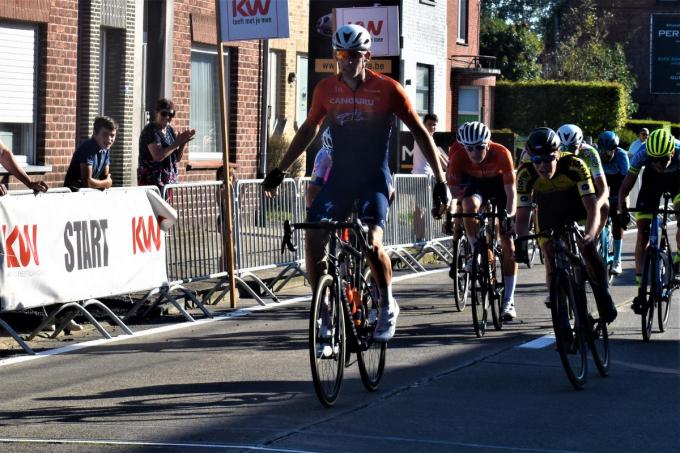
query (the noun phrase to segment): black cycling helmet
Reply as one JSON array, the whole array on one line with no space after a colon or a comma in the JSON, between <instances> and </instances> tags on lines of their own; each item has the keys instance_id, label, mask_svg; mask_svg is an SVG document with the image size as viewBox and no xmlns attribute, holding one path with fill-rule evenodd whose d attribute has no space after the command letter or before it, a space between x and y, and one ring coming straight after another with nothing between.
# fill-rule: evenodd
<instances>
[{"instance_id":1,"label":"black cycling helmet","mask_svg":"<svg viewBox=\"0 0 680 453\"><path fill-rule=\"evenodd\" d=\"M597 144L599 153L607 152L617 148L619 145L619 137L615 132L611 131L606 131L599 135Z\"/></svg>"},{"instance_id":2,"label":"black cycling helmet","mask_svg":"<svg viewBox=\"0 0 680 453\"><path fill-rule=\"evenodd\" d=\"M560 144L560 139L555 131L546 127L543 127L532 130L526 143L526 148L531 155L547 155L559 150Z\"/></svg>"}]
</instances>

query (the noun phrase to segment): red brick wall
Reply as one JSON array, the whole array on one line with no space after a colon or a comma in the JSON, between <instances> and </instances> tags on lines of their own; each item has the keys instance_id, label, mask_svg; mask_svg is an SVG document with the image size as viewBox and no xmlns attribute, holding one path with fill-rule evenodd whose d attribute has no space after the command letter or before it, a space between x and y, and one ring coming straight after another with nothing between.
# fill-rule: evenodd
<instances>
[{"instance_id":1,"label":"red brick wall","mask_svg":"<svg viewBox=\"0 0 680 453\"><path fill-rule=\"evenodd\" d=\"M259 141L258 130L261 106L261 45L259 41L230 43L231 60L230 113L230 149L231 161L235 161L237 177L241 179L252 178L256 175ZM178 131L189 127L191 76L191 14L198 14L215 18L215 0L175 0L173 50L174 54L173 77L173 99L178 113L174 121ZM215 180L218 168L222 165L221 160L209 161L191 161L190 153L185 153L181 164L180 181Z\"/></svg>"},{"instance_id":2,"label":"red brick wall","mask_svg":"<svg viewBox=\"0 0 680 453\"><path fill-rule=\"evenodd\" d=\"M52 166L52 172L45 175L45 180L51 188L61 186L72 155L76 147L77 48L78 6L76 0L60 0L51 3L49 24L41 29L47 32L41 34L40 40L43 51L40 58L39 87L38 98L39 120L36 160Z\"/></svg>"}]
</instances>

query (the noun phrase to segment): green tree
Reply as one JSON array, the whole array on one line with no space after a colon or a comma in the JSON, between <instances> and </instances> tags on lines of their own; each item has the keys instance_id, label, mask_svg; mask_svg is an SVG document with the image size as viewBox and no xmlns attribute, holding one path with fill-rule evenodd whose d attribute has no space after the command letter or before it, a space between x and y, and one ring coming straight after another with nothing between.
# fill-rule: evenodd
<instances>
[{"instance_id":1,"label":"green tree","mask_svg":"<svg viewBox=\"0 0 680 453\"><path fill-rule=\"evenodd\" d=\"M541 66L538 62L538 58L542 51L542 45L540 37L535 33L524 23L514 24L508 23L500 18L485 16L482 21L480 32L480 54L485 55L495 56L497 60L497 65L501 72L501 79L516 81L521 80L531 80L539 77L541 73Z\"/></svg>"},{"instance_id":2,"label":"green tree","mask_svg":"<svg viewBox=\"0 0 680 453\"><path fill-rule=\"evenodd\" d=\"M595 0L579 0L560 12L555 46L543 55L543 76L547 79L570 81L603 81L618 82L623 85L629 101L627 109L630 116L638 107L633 103L631 93L637 84L635 76L630 70L621 44L611 44L607 41L608 31L612 23L612 15L610 11L598 9Z\"/></svg>"},{"instance_id":3,"label":"green tree","mask_svg":"<svg viewBox=\"0 0 680 453\"><path fill-rule=\"evenodd\" d=\"M481 10L483 16L499 18L507 23L519 24L524 23L534 32L540 34L551 17L555 6L559 4L561 0L481 0Z\"/></svg>"}]
</instances>

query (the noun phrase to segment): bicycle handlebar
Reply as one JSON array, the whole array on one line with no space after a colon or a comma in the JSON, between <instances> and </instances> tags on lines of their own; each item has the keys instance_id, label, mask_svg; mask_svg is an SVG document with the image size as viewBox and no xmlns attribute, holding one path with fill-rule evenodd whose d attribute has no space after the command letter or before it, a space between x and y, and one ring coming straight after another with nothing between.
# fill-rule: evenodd
<instances>
[{"instance_id":1,"label":"bicycle handlebar","mask_svg":"<svg viewBox=\"0 0 680 453\"><path fill-rule=\"evenodd\" d=\"M325 220L317 222L308 222L292 223L288 220L284 221L284 233L281 246L281 253L285 252L285 248L293 252L297 250L297 246L292 241L292 234L295 229L306 229L331 231L349 228L358 233L361 238L364 245L367 249L371 249L365 236L369 232L369 227L363 224L358 220L351 222L342 222L330 220Z\"/></svg>"}]
</instances>

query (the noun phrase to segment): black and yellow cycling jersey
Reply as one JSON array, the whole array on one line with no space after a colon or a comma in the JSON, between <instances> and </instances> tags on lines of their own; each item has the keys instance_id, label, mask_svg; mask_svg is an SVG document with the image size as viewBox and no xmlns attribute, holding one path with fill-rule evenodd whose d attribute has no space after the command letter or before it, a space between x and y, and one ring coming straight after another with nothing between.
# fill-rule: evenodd
<instances>
[{"instance_id":1,"label":"black and yellow cycling jersey","mask_svg":"<svg viewBox=\"0 0 680 453\"><path fill-rule=\"evenodd\" d=\"M591 194L595 194L595 191L590 171L586 164L572 153L562 152L558 161L555 173L550 180L541 178L533 164L529 162L522 163L517 174L517 182L518 206L530 206L532 201L532 194L536 197L540 195L568 191L575 188L581 197Z\"/></svg>"},{"instance_id":2,"label":"black and yellow cycling jersey","mask_svg":"<svg viewBox=\"0 0 680 453\"><path fill-rule=\"evenodd\" d=\"M520 167L517 174L517 185L518 207L530 207L533 200L537 205L537 217L540 230L562 225L566 222L583 220L587 217L581 198L588 195L595 195L595 189L589 168L583 160L568 152L561 152L555 173L551 179L545 179L540 176L532 163L523 163Z\"/></svg>"}]
</instances>

